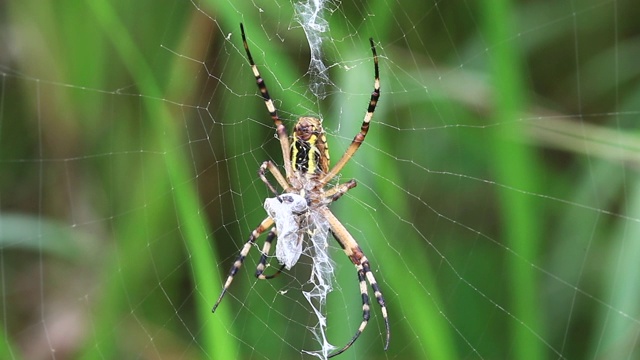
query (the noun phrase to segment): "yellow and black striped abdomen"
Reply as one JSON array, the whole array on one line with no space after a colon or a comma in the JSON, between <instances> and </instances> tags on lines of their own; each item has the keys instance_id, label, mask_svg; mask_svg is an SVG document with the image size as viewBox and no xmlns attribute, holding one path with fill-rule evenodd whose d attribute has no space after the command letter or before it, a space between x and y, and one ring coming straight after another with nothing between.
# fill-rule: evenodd
<instances>
[{"instance_id":1,"label":"yellow and black striped abdomen","mask_svg":"<svg viewBox=\"0 0 640 360\"><path fill-rule=\"evenodd\" d=\"M322 127L322 120L312 117L301 117L298 121L294 128L291 155L291 160L294 165L294 170L299 171L305 174L327 174L329 166L329 152L324 131Z\"/></svg>"}]
</instances>

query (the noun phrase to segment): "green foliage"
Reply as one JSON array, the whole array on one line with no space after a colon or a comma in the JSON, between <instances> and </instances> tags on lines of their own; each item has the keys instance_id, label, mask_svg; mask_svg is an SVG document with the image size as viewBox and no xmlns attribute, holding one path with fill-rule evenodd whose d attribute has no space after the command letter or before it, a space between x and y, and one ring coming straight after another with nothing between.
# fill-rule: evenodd
<instances>
[{"instance_id":1,"label":"green foliage","mask_svg":"<svg viewBox=\"0 0 640 360\"><path fill-rule=\"evenodd\" d=\"M44 358L55 352L56 358L307 358L301 351L319 348L307 329L317 321L299 290L307 288L309 258L279 278L263 283L252 276L260 254L254 248L215 315L210 311L234 258L250 232L265 215L261 205L268 192L255 173L263 160L282 161L272 123L259 96L240 41L239 23L243 21L256 62L289 129L298 115L322 115L333 159L335 163L358 130L374 80L368 37L379 46L382 95L366 141L341 175L341 181L355 177L359 185L331 207L368 256L387 301L392 333L390 350L382 352L384 329L378 305L372 303L372 318L361 339L340 358L633 358L639 356L640 292L637 284L639 241L637 118L640 111L637 64L631 60L640 50L636 5L619 2L436 2L342 2L326 14L330 25L323 50L333 83L327 98L319 101L308 91L308 43L294 19L291 2L26 1L6 1L0 20L7 35L0 51L0 260L2 320L0 358ZM336 285L327 302L329 341L339 347L351 337L361 320L361 302L353 266L336 245L332 243Z\"/></svg>"}]
</instances>

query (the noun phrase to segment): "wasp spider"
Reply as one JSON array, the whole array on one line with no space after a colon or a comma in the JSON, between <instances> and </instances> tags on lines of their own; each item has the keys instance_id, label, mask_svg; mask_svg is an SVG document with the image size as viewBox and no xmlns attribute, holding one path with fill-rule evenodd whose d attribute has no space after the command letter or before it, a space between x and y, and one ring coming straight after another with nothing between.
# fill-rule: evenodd
<instances>
[{"instance_id":1,"label":"wasp spider","mask_svg":"<svg viewBox=\"0 0 640 360\"><path fill-rule=\"evenodd\" d=\"M388 316L384 298L366 257L356 241L344 226L329 209L328 205L337 200L349 190L356 186L356 181L352 180L326 189L327 184L341 171L364 141L380 95L380 85L377 52L372 38L370 42L374 63L374 87L360 131L334 167L329 169L329 151L321 120L314 117L300 117L294 128L291 141L269 94L264 80L261 76L249 50L243 26L240 24L243 44L260 92L275 126L280 143L283 157L285 175L270 161L263 162L259 169L259 177L277 197L266 200L265 207L270 215L252 232L232 267L219 297L212 310L215 311L258 237L270 228L256 272L257 279L269 279L278 275L285 267L289 269L299 258L302 246L303 226L309 226L310 219L304 216L311 212L329 226L329 230L356 268L363 305L362 322L354 335L348 343L329 357L333 357L346 351L358 338L365 328L370 318L370 309L367 282L368 282L381 309L386 331L386 339L384 349L388 348L390 337ZM277 237L279 243L286 250L280 251L276 250L281 267L274 275L266 276L264 272L272 241ZM283 189L283 194L279 193L266 177L267 170ZM294 219L293 223L278 219L278 212L286 218ZM283 205L279 210L274 210L279 202ZM287 203L294 207L286 207Z\"/></svg>"}]
</instances>

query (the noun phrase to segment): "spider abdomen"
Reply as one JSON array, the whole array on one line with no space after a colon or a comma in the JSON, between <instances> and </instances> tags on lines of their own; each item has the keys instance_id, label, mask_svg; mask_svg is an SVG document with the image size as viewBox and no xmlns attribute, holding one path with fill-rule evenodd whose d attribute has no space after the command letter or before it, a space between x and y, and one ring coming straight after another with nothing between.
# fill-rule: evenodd
<instances>
[{"instance_id":1,"label":"spider abdomen","mask_svg":"<svg viewBox=\"0 0 640 360\"><path fill-rule=\"evenodd\" d=\"M300 117L294 128L293 135L291 158L295 170L305 174L311 174L316 175L325 174L328 172L330 156L326 138L322 125L322 120L314 117Z\"/></svg>"}]
</instances>

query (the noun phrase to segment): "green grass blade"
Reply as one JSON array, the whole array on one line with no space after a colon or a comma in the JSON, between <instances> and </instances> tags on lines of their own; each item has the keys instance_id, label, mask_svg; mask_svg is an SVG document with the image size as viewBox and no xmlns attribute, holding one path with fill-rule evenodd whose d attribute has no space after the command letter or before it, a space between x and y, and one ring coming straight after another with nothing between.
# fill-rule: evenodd
<instances>
[{"instance_id":1,"label":"green grass blade","mask_svg":"<svg viewBox=\"0 0 640 360\"><path fill-rule=\"evenodd\" d=\"M484 15L483 28L492 49L489 57L494 88L493 97L495 106L492 116L492 122L504 125L497 128L493 141L493 169L497 183L535 193L538 188L537 179L538 163L534 153L520 141L525 133L522 123L518 121L526 111L526 97L521 72L522 66L517 47L509 39L516 30L510 20L515 16L509 0L490 1L482 1ZM543 317L538 306L540 297L537 287L536 271L530 264L537 264L538 246L541 240L541 224L535 206L534 197L504 188L499 188L499 202L501 210L502 234L508 247L519 256L507 256L507 267L510 302L508 310L515 318L510 323L515 359L539 359L544 358L542 321Z\"/></svg>"},{"instance_id":2,"label":"green grass blade","mask_svg":"<svg viewBox=\"0 0 640 360\"><path fill-rule=\"evenodd\" d=\"M187 245L193 270L194 281L198 291L195 299L196 313L201 325L197 340L208 358L232 358L238 353L233 341L229 342L223 341L228 335L224 328L216 325L217 321L213 320L210 310L212 302L221 286L219 278L210 276L215 273L212 250L206 241L209 241L207 226L200 213L200 206L195 190L191 185L191 177L186 154L179 151L181 128L171 117L170 113L162 99L163 93L144 56L137 47L128 31L116 14L109 2L95 1L90 3L94 15L106 34L110 37L117 53L125 64L140 90L145 96L143 103L146 114L150 120L148 129L151 133L150 139L158 143L165 152L166 172L159 174L149 174L149 178L156 179L160 184L167 180L171 185L172 193L181 230ZM108 346L109 342L104 343L100 337L110 333L108 317L116 315L122 309L116 305L108 305L112 313L99 316L101 321L95 324L96 342L99 346L91 347L84 357L93 358L98 356L112 358L115 350ZM135 217L130 217L130 226L136 227L136 222L145 220ZM122 303L123 299L110 298L115 303ZM135 261L134 257L128 261ZM220 322L226 320L218 318Z\"/></svg>"}]
</instances>

